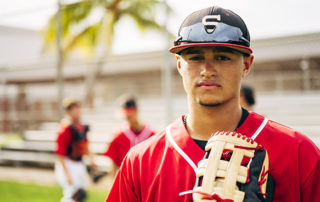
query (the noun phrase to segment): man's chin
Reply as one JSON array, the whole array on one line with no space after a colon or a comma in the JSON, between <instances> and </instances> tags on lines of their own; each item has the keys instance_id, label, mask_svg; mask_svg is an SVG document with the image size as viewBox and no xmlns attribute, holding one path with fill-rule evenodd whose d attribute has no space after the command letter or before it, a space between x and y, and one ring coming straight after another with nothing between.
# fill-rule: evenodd
<instances>
[{"instance_id":1,"label":"man's chin","mask_svg":"<svg viewBox=\"0 0 320 202\"><path fill-rule=\"evenodd\" d=\"M212 101L214 100L207 100L199 99L198 102L201 106L210 107L216 107L221 105L223 103L216 100Z\"/></svg>"}]
</instances>

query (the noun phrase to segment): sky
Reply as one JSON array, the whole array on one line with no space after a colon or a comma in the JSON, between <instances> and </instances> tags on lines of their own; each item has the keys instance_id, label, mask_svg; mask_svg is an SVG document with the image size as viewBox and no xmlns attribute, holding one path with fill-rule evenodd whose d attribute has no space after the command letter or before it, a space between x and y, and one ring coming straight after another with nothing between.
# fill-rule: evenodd
<instances>
[{"instance_id":1,"label":"sky","mask_svg":"<svg viewBox=\"0 0 320 202\"><path fill-rule=\"evenodd\" d=\"M174 12L169 18L168 26L170 31L175 34L184 18L190 13L194 11L214 5L218 5L222 7L230 9L240 15L246 23L251 35L252 39L264 38L315 32L320 32L319 11L320 1L312 0L218 0L167 0ZM49 17L55 12L56 8L57 0L0 0L0 25L14 26L38 30L44 28ZM120 21L116 28L113 51L116 53L126 53L157 50L167 47L164 35L158 32L151 31L141 34L136 28L134 23L128 19Z\"/></svg>"}]
</instances>

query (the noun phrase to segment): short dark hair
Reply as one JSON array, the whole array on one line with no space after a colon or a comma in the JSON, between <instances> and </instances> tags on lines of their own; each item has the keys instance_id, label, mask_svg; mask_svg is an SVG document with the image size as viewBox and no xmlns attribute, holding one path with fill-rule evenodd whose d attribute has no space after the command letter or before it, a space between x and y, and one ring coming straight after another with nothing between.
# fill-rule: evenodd
<instances>
[{"instance_id":1,"label":"short dark hair","mask_svg":"<svg viewBox=\"0 0 320 202\"><path fill-rule=\"evenodd\" d=\"M137 108L137 104L135 98L131 95L124 95L119 98L119 103L120 107L124 109L131 108Z\"/></svg>"},{"instance_id":2,"label":"short dark hair","mask_svg":"<svg viewBox=\"0 0 320 202\"><path fill-rule=\"evenodd\" d=\"M251 87L244 85L242 86L241 87L240 93L241 91L241 93L244 97L246 101L249 105L250 106L254 105L255 103L255 98L254 91Z\"/></svg>"}]
</instances>

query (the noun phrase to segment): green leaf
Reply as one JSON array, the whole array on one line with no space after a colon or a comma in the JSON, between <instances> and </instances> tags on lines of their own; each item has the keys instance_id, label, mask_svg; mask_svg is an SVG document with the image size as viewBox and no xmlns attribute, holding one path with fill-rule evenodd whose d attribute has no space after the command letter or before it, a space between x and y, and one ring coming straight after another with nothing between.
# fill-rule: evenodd
<instances>
[{"instance_id":1,"label":"green leaf","mask_svg":"<svg viewBox=\"0 0 320 202\"><path fill-rule=\"evenodd\" d=\"M62 17L62 39L63 53L66 58L72 50L77 49L85 50L86 53L92 54L97 44L104 43L109 51L111 48L114 35L114 29L116 25L123 17L128 16L134 20L140 30L144 31L152 29L160 30L164 30L164 26L155 21L155 16L164 10L164 6L169 6L163 4L163 1L157 0L83 0L72 4L62 5L61 15ZM56 34L57 30L56 25L56 13L49 20L44 34L45 48L52 46L55 47L56 41ZM105 10L104 16L95 23L87 23L88 19L98 8ZM81 25L83 28L76 33L73 31Z\"/></svg>"}]
</instances>

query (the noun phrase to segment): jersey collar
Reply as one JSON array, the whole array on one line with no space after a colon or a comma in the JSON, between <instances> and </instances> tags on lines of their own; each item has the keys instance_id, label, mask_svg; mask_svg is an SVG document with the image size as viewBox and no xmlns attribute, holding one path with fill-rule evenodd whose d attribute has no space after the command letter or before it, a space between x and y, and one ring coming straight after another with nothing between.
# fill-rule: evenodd
<instances>
[{"instance_id":1,"label":"jersey collar","mask_svg":"<svg viewBox=\"0 0 320 202\"><path fill-rule=\"evenodd\" d=\"M243 123L236 131L237 132L247 136L255 140L259 135L269 121L268 119L254 112L250 112L249 116L247 118Z\"/></svg>"},{"instance_id":2,"label":"jersey collar","mask_svg":"<svg viewBox=\"0 0 320 202\"><path fill-rule=\"evenodd\" d=\"M204 157L205 153L195 142L191 137L187 131L183 123L183 116L181 116L173 123L167 127L166 132L167 137L169 141L174 148L188 163L194 170L196 173L197 167L197 163ZM256 139L266 125L269 120L260 115L250 111L249 115L243 123L236 131L237 132L252 138L252 139Z\"/></svg>"},{"instance_id":3,"label":"jersey collar","mask_svg":"<svg viewBox=\"0 0 320 202\"><path fill-rule=\"evenodd\" d=\"M169 141L177 152L189 163L192 168L196 171L197 167L197 163L202 159L205 153L194 141L189 134L186 129L183 123L183 116L181 116L173 123L167 127L166 132Z\"/></svg>"}]
</instances>

